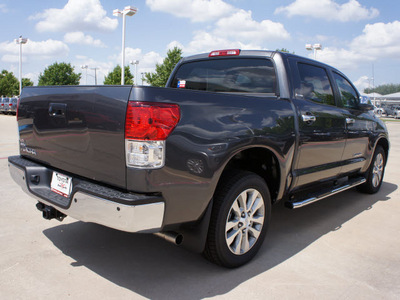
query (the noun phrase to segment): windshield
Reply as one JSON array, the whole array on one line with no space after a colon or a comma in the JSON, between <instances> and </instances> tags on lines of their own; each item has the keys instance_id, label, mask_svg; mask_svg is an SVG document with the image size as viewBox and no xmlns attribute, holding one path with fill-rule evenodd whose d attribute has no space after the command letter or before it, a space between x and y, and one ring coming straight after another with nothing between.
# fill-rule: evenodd
<instances>
[{"instance_id":1,"label":"windshield","mask_svg":"<svg viewBox=\"0 0 400 300\"><path fill-rule=\"evenodd\" d=\"M271 60L263 58L262 59L246 58L233 58L229 59L218 59L189 62L180 66L173 79L171 87L196 90L219 92L264 93L271 93L275 94L276 90L276 78L274 66Z\"/></svg>"}]
</instances>

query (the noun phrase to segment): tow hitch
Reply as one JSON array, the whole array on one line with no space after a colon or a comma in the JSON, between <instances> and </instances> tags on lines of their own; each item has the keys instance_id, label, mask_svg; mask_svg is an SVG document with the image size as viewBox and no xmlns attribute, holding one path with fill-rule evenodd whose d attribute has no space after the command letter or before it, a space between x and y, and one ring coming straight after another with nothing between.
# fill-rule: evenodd
<instances>
[{"instance_id":1,"label":"tow hitch","mask_svg":"<svg viewBox=\"0 0 400 300\"><path fill-rule=\"evenodd\" d=\"M54 208L54 207L46 205L40 202L39 201L36 205L36 208L40 211L42 211L42 215L44 219L50 220L54 218L58 220L59 221L63 221L63 219L67 216Z\"/></svg>"}]
</instances>

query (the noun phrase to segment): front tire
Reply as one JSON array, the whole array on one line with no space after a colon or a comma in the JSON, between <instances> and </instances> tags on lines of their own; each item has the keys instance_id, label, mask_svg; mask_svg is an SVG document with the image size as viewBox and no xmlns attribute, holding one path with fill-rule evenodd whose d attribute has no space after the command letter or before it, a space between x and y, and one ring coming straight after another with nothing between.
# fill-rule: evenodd
<instances>
[{"instance_id":1,"label":"front tire","mask_svg":"<svg viewBox=\"0 0 400 300\"><path fill-rule=\"evenodd\" d=\"M386 155L384 149L378 145L375 150L375 152L369 168L367 172L367 181L363 184L358 187L358 190L364 193L374 194L378 192L382 184L385 169L386 161Z\"/></svg>"},{"instance_id":2,"label":"front tire","mask_svg":"<svg viewBox=\"0 0 400 300\"><path fill-rule=\"evenodd\" d=\"M264 180L259 176L250 172L238 171L238 172L223 179L216 192L214 198L214 205L211 217L206 246L204 253L209 260L220 265L231 268L238 267L248 262L255 256L261 246L266 235L271 213L271 200L268 188Z\"/></svg>"}]
</instances>

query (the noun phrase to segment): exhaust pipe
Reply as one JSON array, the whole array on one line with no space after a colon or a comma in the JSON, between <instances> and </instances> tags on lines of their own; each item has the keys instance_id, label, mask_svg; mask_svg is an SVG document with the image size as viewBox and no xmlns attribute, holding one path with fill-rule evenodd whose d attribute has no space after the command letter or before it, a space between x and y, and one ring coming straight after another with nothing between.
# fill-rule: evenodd
<instances>
[{"instance_id":1,"label":"exhaust pipe","mask_svg":"<svg viewBox=\"0 0 400 300\"><path fill-rule=\"evenodd\" d=\"M153 234L163 239L176 245L181 245L183 241L183 235L175 232L159 232Z\"/></svg>"},{"instance_id":2,"label":"exhaust pipe","mask_svg":"<svg viewBox=\"0 0 400 300\"><path fill-rule=\"evenodd\" d=\"M44 219L49 220L53 219L54 218L58 220L58 221L62 221L66 216L66 215L57 210L53 207L46 205L40 202L39 201L36 205L36 208L40 211L42 211L42 215Z\"/></svg>"}]
</instances>

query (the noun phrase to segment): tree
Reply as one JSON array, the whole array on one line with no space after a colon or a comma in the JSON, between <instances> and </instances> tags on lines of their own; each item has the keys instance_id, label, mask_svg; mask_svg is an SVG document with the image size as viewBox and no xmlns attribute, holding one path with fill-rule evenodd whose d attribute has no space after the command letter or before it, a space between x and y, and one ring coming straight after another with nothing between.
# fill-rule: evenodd
<instances>
[{"instance_id":1,"label":"tree","mask_svg":"<svg viewBox=\"0 0 400 300\"><path fill-rule=\"evenodd\" d=\"M34 84L30 79L26 78L22 78L22 88L29 86L33 86Z\"/></svg>"},{"instance_id":2,"label":"tree","mask_svg":"<svg viewBox=\"0 0 400 300\"><path fill-rule=\"evenodd\" d=\"M145 73L145 79L150 85L159 87L163 87L165 86L170 75L176 65L182 57L182 51L179 47L175 47L167 52L167 57L164 59L162 64L156 64L156 69L155 73Z\"/></svg>"},{"instance_id":3,"label":"tree","mask_svg":"<svg viewBox=\"0 0 400 300\"><path fill-rule=\"evenodd\" d=\"M290 53L290 51L285 48L280 48L282 49L276 49L276 51L288 53ZM292 54L295 54L295 52L292 52Z\"/></svg>"},{"instance_id":4,"label":"tree","mask_svg":"<svg viewBox=\"0 0 400 300\"><path fill-rule=\"evenodd\" d=\"M117 65L113 70L112 72L108 73L103 83L105 85L120 85L121 83L121 66ZM131 74L129 66L124 67L124 84L129 85L133 85L133 77L135 77Z\"/></svg>"},{"instance_id":5,"label":"tree","mask_svg":"<svg viewBox=\"0 0 400 300\"><path fill-rule=\"evenodd\" d=\"M19 94L19 84L18 80L14 75L12 72L8 72L7 70L2 70L0 74L0 93L2 96L6 96L10 97Z\"/></svg>"},{"instance_id":6,"label":"tree","mask_svg":"<svg viewBox=\"0 0 400 300\"><path fill-rule=\"evenodd\" d=\"M400 92L400 84L384 84L386 85L382 85L375 87L373 90L372 88L368 88L364 89L364 93L369 94L374 92L383 95L385 95Z\"/></svg>"},{"instance_id":7,"label":"tree","mask_svg":"<svg viewBox=\"0 0 400 300\"><path fill-rule=\"evenodd\" d=\"M39 79L38 86L57 85L79 85L80 80L81 76L81 73L75 73L73 68L70 63L58 63L56 62L44 70L44 72L39 75Z\"/></svg>"}]
</instances>

